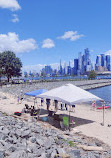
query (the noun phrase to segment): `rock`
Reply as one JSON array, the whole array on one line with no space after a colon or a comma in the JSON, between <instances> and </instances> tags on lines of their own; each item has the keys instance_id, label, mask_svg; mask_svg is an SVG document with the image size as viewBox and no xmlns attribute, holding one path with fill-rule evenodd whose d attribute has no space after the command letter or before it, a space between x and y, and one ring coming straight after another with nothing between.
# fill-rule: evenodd
<instances>
[{"instance_id":1,"label":"rock","mask_svg":"<svg viewBox=\"0 0 111 158\"><path fill-rule=\"evenodd\" d=\"M64 142L59 139L58 139L55 141L57 145L62 145Z\"/></svg>"},{"instance_id":2,"label":"rock","mask_svg":"<svg viewBox=\"0 0 111 158\"><path fill-rule=\"evenodd\" d=\"M27 154L26 151L22 150L18 150L20 151L13 152L8 158L27 158Z\"/></svg>"},{"instance_id":3,"label":"rock","mask_svg":"<svg viewBox=\"0 0 111 158\"><path fill-rule=\"evenodd\" d=\"M9 148L9 151L13 152L17 149L13 146Z\"/></svg>"},{"instance_id":4,"label":"rock","mask_svg":"<svg viewBox=\"0 0 111 158\"><path fill-rule=\"evenodd\" d=\"M36 139L36 143L40 145L41 146L43 146L44 145L44 141L43 140L39 138L40 139Z\"/></svg>"},{"instance_id":5,"label":"rock","mask_svg":"<svg viewBox=\"0 0 111 158\"><path fill-rule=\"evenodd\" d=\"M26 126L22 128L22 132L23 131L29 130L29 127L26 127Z\"/></svg>"},{"instance_id":6,"label":"rock","mask_svg":"<svg viewBox=\"0 0 111 158\"><path fill-rule=\"evenodd\" d=\"M37 142L36 141L36 138L35 137L31 137L29 140L33 143Z\"/></svg>"},{"instance_id":7,"label":"rock","mask_svg":"<svg viewBox=\"0 0 111 158\"><path fill-rule=\"evenodd\" d=\"M79 143L83 142L81 141L83 140L75 139L74 142Z\"/></svg>"},{"instance_id":8,"label":"rock","mask_svg":"<svg viewBox=\"0 0 111 158\"><path fill-rule=\"evenodd\" d=\"M0 126L0 132L2 132L2 129L3 131L4 126Z\"/></svg>"},{"instance_id":9,"label":"rock","mask_svg":"<svg viewBox=\"0 0 111 158\"><path fill-rule=\"evenodd\" d=\"M41 156L41 158L46 158L46 153L42 153Z\"/></svg>"},{"instance_id":10,"label":"rock","mask_svg":"<svg viewBox=\"0 0 111 158\"><path fill-rule=\"evenodd\" d=\"M37 126L36 128L32 128L31 131L35 133L41 133L42 129L40 127L38 128Z\"/></svg>"},{"instance_id":11,"label":"rock","mask_svg":"<svg viewBox=\"0 0 111 158\"><path fill-rule=\"evenodd\" d=\"M6 142L4 141L6 140L1 140L0 142L3 147L7 149L8 148L10 147L10 144Z\"/></svg>"},{"instance_id":12,"label":"rock","mask_svg":"<svg viewBox=\"0 0 111 158\"><path fill-rule=\"evenodd\" d=\"M51 148L53 143L54 143L53 137L51 140L51 138L47 140L44 144L46 150Z\"/></svg>"},{"instance_id":13,"label":"rock","mask_svg":"<svg viewBox=\"0 0 111 158\"><path fill-rule=\"evenodd\" d=\"M46 137L52 136L52 135L51 131L48 130L45 135L46 135Z\"/></svg>"},{"instance_id":14,"label":"rock","mask_svg":"<svg viewBox=\"0 0 111 158\"><path fill-rule=\"evenodd\" d=\"M8 136L2 133L0 133L0 140L5 140Z\"/></svg>"},{"instance_id":15,"label":"rock","mask_svg":"<svg viewBox=\"0 0 111 158\"><path fill-rule=\"evenodd\" d=\"M0 151L0 158L4 158L5 156L5 152L4 151Z\"/></svg>"},{"instance_id":16,"label":"rock","mask_svg":"<svg viewBox=\"0 0 111 158\"><path fill-rule=\"evenodd\" d=\"M27 140L25 139L21 139L22 142L21 142L24 147L28 146L27 145Z\"/></svg>"},{"instance_id":17,"label":"rock","mask_svg":"<svg viewBox=\"0 0 111 158\"><path fill-rule=\"evenodd\" d=\"M13 138L10 137L5 140L7 143L13 144Z\"/></svg>"},{"instance_id":18,"label":"rock","mask_svg":"<svg viewBox=\"0 0 111 158\"><path fill-rule=\"evenodd\" d=\"M28 153L27 158L37 158L37 155L32 153Z\"/></svg>"},{"instance_id":19,"label":"rock","mask_svg":"<svg viewBox=\"0 0 111 158\"><path fill-rule=\"evenodd\" d=\"M101 143L97 142L95 142L96 145L100 147L101 147Z\"/></svg>"},{"instance_id":20,"label":"rock","mask_svg":"<svg viewBox=\"0 0 111 158\"><path fill-rule=\"evenodd\" d=\"M27 131L22 132L21 136L23 137L28 138L31 132L30 130L25 130Z\"/></svg>"},{"instance_id":21,"label":"rock","mask_svg":"<svg viewBox=\"0 0 111 158\"><path fill-rule=\"evenodd\" d=\"M55 158L56 154L57 154L56 150L53 150L51 154L51 158Z\"/></svg>"},{"instance_id":22,"label":"rock","mask_svg":"<svg viewBox=\"0 0 111 158\"><path fill-rule=\"evenodd\" d=\"M7 135L11 132L7 129L3 129L2 132L3 134Z\"/></svg>"},{"instance_id":23,"label":"rock","mask_svg":"<svg viewBox=\"0 0 111 158\"><path fill-rule=\"evenodd\" d=\"M98 155L94 155L95 157L93 158L102 158ZM109 156L109 158L110 158L110 157Z\"/></svg>"},{"instance_id":24,"label":"rock","mask_svg":"<svg viewBox=\"0 0 111 158\"><path fill-rule=\"evenodd\" d=\"M80 150L73 150L69 152L67 153L69 153L71 158L81 158L80 154Z\"/></svg>"},{"instance_id":25,"label":"rock","mask_svg":"<svg viewBox=\"0 0 111 158\"><path fill-rule=\"evenodd\" d=\"M17 130L16 131L16 135L19 137L21 137L22 134L20 129L19 129Z\"/></svg>"},{"instance_id":26,"label":"rock","mask_svg":"<svg viewBox=\"0 0 111 158\"><path fill-rule=\"evenodd\" d=\"M57 138L60 139L64 139L64 136L62 135L57 135Z\"/></svg>"},{"instance_id":27,"label":"rock","mask_svg":"<svg viewBox=\"0 0 111 158\"><path fill-rule=\"evenodd\" d=\"M37 157L40 157L43 152L44 154L45 150L42 148L37 149L37 147L36 147L34 148L33 149L33 153L36 154Z\"/></svg>"},{"instance_id":28,"label":"rock","mask_svg":"<svg viewBox=\"0 0 111 158\"><path fill-rule=\"evenodd\" d=\"M2 99L7 99L7 97L6 96L2 96Z\"/></svg>"},{"instance_id":29,"label":"rock","mask_svg":"<svg viewBox=\"0 0 111 158\"><path fill-rule=\"evenodd\" d=\"M66 154L66 152L64 148L59 148L58 146L57 153L57 154L61 155L62 154Z\"/></svg>"}]
</instances>

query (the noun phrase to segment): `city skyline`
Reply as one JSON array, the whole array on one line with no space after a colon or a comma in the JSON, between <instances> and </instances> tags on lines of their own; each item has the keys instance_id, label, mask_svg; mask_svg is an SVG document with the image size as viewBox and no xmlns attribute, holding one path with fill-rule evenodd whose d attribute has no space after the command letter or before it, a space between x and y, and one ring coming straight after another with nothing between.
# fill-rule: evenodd
<instances>
[{"instance_id":1,"label":"city skyline","mask_svg":"<svg viewBox=\"0 0 111 158\"><path fill-rule=\"evenodd\" d=\"M53 76L58 75L62 76L66 75L70 76L75 75L79 76L80 75L84 75L89 74L89 72L93 70L97 72L111 71L111 55L100 54L96 56L96 59L94 64L91 60L91 57L90 52L88 48L86 48L85 50L84 48L84 53L80 52L78 54L78 58L73 59L73 61L69 60L69 61L68 65L65 61L63 64L60 58L60 61L56 68L54 67L53 69L51 65L44 65L44 66L38 73L37 70L23 71L23 73L28 74L30 75L28 76L35 75L36 77L36 74L40 76Z\"/></svg>"},{"instance_id":2,"label":"city skyline","mask_svg":"<svg viewBox=\"0 0 111 158\"><path fill-rule=\"evenodd\" d=\"M90 48L91 56L91 61L94 62L98 54L111 54L111 50L110 39L111 35L110 28L111 21L110 16L111 12L110 8L111 2L110 0L107 1L95 0L89 2L89 0L70 0L72 1L64 0L57 0L53 2L50 0L45 1L35 0L31 1L23 0L25 1L17 0L7 0L9 1L2 0L0 3L0 17L1 21L0 42L0 52L8 50L15 52L16 54L21 60L23 64L23 69L26 69L30 71L30 69L38 69L38 71L46 65L50 65L55 68L59 63L60 58L64 62L68 63L70 59L78 58L78 52L82 52L86 48Z\"/></svg>"}]
</instances>

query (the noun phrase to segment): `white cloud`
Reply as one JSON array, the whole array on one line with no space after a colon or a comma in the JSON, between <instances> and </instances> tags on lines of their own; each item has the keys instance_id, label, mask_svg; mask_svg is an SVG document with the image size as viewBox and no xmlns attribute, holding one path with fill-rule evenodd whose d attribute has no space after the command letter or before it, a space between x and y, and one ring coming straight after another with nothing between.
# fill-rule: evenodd
<instances>
[{"instance_id":1,"label":"white cloud","mask_svg":"<svg viewBox=\"0 0 111 158\"><path fill-rule=\"evenodd\" d=\"M41 72L39 71L43 69L41 68L43 68L47 65L43 64L40 64L36 65L31 65L23 66L23 71L27 71L27 72L36 70L34 71L39 72Z\"/></svg>"},{"instance_id":2,"label":"white cloud","mask_svg":"<svg viewBox=\"0 0 111 158\"><path fill-rule=\"evenodd\" d=\"M48 38L49 39L46 39L43 41L42 48L50 48L55 47L55 45L53 41L54 40L52 40Z\"/></svg>"},{"instance_id":3,"label":"white cloud","mask_svg":"<svg viewBox=\"0 0 111 158\"><path fill-rule=\"evenodd\" d=\"M73 32L75 31L68 31L64 33L65 34L61 36L56 38L61 39L65 39L63 40L67 39L70 39L70 41L75 41L84 36L85 35L81 34L79 35L77 31Z\"/></svg>"},{"instance_id":4,"label":"white cloud","mask_svg":"<svg viewBox=\"0 0 111 158\"><path fill-rule=\"evenodd\" d=\"M31 38L29 39L23 40L19 40L19 37L16 33L10 32L6 35L7 34L0 34L0 52L1 52L9 50L15 52L15 53L19 53L28 52L37 48L38 48L38 47L35 40Z\"/></svg>"},{"instance_id":5,"label":"white cloud","mask_svg":"<svg viewBox=\"0 0 111 158\"><path fill-rule=\"evenodd\" d=\"M90 52L94 52L94 50L90 50Z\"/></svg>"},{"instance_id":6,"label":"white cloud","mask_svg":"<svg viewBox=\"0 0 111 158\"><path fill-rule=\"evenodd\" d=\"M35 70L36 72L40 72L42 69L43 68L48 64L38 64L36 65L31 65L23 66L23 71L28 71L26 72L33 71ZM58 69L58 68L60 64L61 63L53 63L49 65L54 69Z\"/></svg>"},{"instance_id":7,"label":"white cloud","mask_svg":"<svg viewBox=\"0 0 111 158\"><path fill-rule=\"evenodd\" d=\"M109 51L105 52L105 55L111 55L111 50L107 50Z\"/></svg>"},{"instance_id":8,"label":"white cloud","mask_svg":"<svg viewBox=\"0 0 111 158\"><path fill-rule=\"evenodd\" d=\"M17 14L12 14L13 17L12 22L17 23L15 22L19 22L19 19Z\"/></svg>"},{"instance_id":9,"label":"white cloud","mask_svg":"<svg viewBox=\"0 0 111 158\"><path fill-rule=\"evenodd\" d=\"M12 10L10 11L15 11L21 9L21 7L18 3L17 0L0 0L0 7L2 8L6 8Z\"/></svg>"}]
</instances>

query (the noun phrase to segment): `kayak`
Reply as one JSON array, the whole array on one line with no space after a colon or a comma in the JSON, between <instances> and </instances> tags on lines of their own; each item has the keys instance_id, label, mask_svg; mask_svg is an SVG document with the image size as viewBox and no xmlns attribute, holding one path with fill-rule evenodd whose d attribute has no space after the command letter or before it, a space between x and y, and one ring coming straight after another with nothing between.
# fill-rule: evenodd
<instances>
[{"instance_id":1,"label":"kayak","mask_svg":"<svg viewBox=\"0 0 111 158\"><path fill-rule=\"evenodd\" d=\"M104 109L102 108L106 109L110 107L111 106L100 106L102 107L97 107L97 109Z\"/></svg>"}]
</instances>

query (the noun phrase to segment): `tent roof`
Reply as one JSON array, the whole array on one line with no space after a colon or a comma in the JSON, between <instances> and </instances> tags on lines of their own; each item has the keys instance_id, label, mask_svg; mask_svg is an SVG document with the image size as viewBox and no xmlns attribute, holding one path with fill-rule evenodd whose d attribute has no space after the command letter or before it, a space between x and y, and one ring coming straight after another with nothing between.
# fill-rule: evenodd
<instances>
[{"instance_id":1,"label":"tent roof","mask_svg":"<svg viewBox=\"0 0 111 158\"><path fill-rule=\"evenodd\" d=\"M36 96L41 94L47 91L46 89L40 89L38 90L33 91L25 93L24 92L25 95L32 96L36 97Z\"/></svg>"},{"instance_id":2,"label":"tent roof","mask_svg":"<svg viewBox=\"0 0 111 158\"><path fill-rule=\"evenodd\" d=\"M67 105L72 105L76 103L78 103L97 100L104 100L94 95L89 92L87 92L87 91L80 88L74 85L70 84L66 84L66 85L53 89L42 94L37 96L38 97L43 98L47 98L56 100L69 104Z\"/></svg>"}]
</instances>

